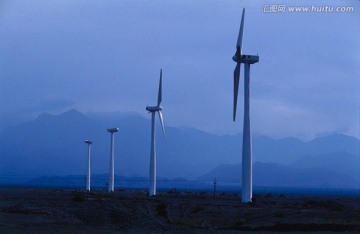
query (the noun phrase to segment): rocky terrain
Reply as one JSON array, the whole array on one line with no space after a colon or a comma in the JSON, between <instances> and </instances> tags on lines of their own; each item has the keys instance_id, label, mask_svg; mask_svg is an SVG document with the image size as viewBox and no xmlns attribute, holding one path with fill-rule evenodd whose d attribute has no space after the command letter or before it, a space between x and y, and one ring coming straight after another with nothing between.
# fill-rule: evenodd
<instances>
[{"instance_id":1,"label":"rocky terrain","mask_svg":"<svg viewBox=\"0 0 360 234\"><path fill-rule=\"evenodd\" d=\"M360 232L360 197L315 196L272 194L254 194L255 202L251 204L242 204L239 194L219 193L215 196L210 193L178 192L174 191L161 193L155 197L148 197L145 191L139 190L129 191L121 190L111 194L100 191L89 192L60 189L10 188L0 188L0 233L145 233L239 233L252 231L261 233L276 232L292 232L301 233L320 232L329 233Z\"/></svg>"}]
</instances>

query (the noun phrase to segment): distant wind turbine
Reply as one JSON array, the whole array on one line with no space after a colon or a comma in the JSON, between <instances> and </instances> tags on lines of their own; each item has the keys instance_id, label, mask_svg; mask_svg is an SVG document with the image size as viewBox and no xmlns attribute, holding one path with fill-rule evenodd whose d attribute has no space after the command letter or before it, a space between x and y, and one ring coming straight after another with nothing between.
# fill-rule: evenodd
<instances>
[{"instance_id":1,"label":"distant wind turbine","mask_svg":"<svg viewBox=\"0 0 360 234\"><path fill-rule=\"evenodd\" d=\"M88 144L88 164L87 171L86 186L86 190L89 191L90 191L90 149L91 145L93 142L89 140L88 140L83 141L87 144Z\"/></svg>"},{"instance_id":2,"label":"distant wind turbine","mask_svg":"<svg viewBox=\"0 0 360 234\"><path fill-rule=\"evenodd\" d=\"M249 98L250 94L250 64L253 64L259 62L259 55L248 55L242 54L242 45L245 11L245 7L243 10L238 38L236 46L236 52L232 59L237 63L234 72L234 95L233 118L234 122L236 117L236 112L238 92L240 77L240 67L242 62L245 66L244 95L244 116L243 135L242 158L242 203L251 202L252 198L252 145L251 141L250 118L250 102Z\"/></svg>"},{"instance_id":3,"label":"distant wind turbine","mask_svg":"<svg viewBox=\"0 0 360 234\"><path fill-rule=\"evenodd\" d=\"M159 88L158 95L157 106L147 106L146 109L148 111L152 114L151 136L151 140L150 159L150 179L149 192L149 196L153 196L156 195L156 157L155 136L155 112L158 112L160 121L165 139L167 139L166 138L163 119L161 111L162 111L162 107L160 106L162 99L162 70L161 68L160 75Z\"/></svg>"},{"instance_id":4,"label":"distant wind turbine","mask_svg":"<svg viewBox=\"0 0 360 234\"><path fill-rule=\"evenodd\" d=\"M111 143L110 148L111 146L110 153L110 168L108 190L110 192L114 192L114 133L119 131L119 129L117 128L110 128L106 130L111 133Z\"/></svg>"}]
</instances>

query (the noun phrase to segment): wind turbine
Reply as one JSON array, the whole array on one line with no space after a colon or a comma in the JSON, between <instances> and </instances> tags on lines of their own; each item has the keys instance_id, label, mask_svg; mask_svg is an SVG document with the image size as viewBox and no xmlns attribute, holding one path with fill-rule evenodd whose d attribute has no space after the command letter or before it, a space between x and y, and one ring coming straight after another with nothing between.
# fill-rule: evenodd
<instances>
[{"instance_id":1,"label":"wind turbine","mask_svg":"<svg viewBox=\"0 0 360 234\"><path fill-rule=\"evenodd\" d=\"M245 66L244 95L244 116L243 135L242 158L242 202L246 203L251 202L252 196L252 145L251 141L250 118L250 102L249 98L250 94L250 64L253 64L259 62L259 55L246 55L242 53L242 45L245 11L244 7L242 14L241 22L236 47L236 52L232 59L237 63L234 72L234 95L233 118L234 122L236 118L236 112L238 92L240 77L240 69L242 62Z\"/></svg>"},{"instance_id":2,"label":"wind turbine","mask_svg":"<svg viewBox=\"0 0 360 234\"><path fill-rule=\"evenodd\" d=\"M155 113L158 112L159 117L165 139L167 139L166 138L163 119L161 111L162 111L162 107L160 106L162 99L162 70L161 68L160 75L159 87L157 105L155 106L147 106L146 109L148 111L152 114L151 137L150 161L150 175L149 196L153 196L156 195L156 156L155 135Z\"/></svg>"},{"instance_id":3,"label":"wind turbine","mask_svg":"<svg viewBox=\"0 0 360 234\"><path fill-rule=\"evenodd\" d=\"M83 141L87 144L88 144L88 164L87 171L86 186L86 190L89 191L90 191L90 147L93 142L89 140L87 140Z\"/></svg>"},{"instance_id":4,"label":"wind turbine","mask_svg":"<svg viewBox=\"0 0 360 234\"><path fill-rule=\"evenodd\" d=\"M111 133L110 157L110 168L108 190L110 192L114 192L114 133L119 131L119 128L110 128L106 130Z\"/></svg>"}]
</instances>

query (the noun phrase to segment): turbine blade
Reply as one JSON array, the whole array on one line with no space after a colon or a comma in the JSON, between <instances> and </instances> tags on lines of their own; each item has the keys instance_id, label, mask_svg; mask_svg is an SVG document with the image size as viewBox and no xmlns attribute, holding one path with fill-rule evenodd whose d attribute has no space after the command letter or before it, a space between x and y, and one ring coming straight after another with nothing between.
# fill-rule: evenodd
<instances>
[{"instance_id":1,"label":"turbine blade","mask_svg":"<svg viewBox=\"0 0 360 234\"><path fill-rule=\"evenodd\" d=\"M242 42L243 36L244 20L245 13L245 9L244 7L242 14L241 22L239 31L238 38L236 46L236 47L239 51L241 57L242 54Z\"/></svg>"},{"instance_id":2,"label":"turbine blade","mask_svg":"<svg viewBox=\"0 0 360 234\"><path fill-rule=\"evenodd\" d=\"M158 101L157 105L160 106L162 99L162 70L161 68L160 75L159 87L158 96Z\"/></svg>"},{"instance_id":3,"label":"turbine blade","mask_svg":"<svg viewBox=\"0 0 360 234\"><path fill-rule=\"evenodd\" d=\"M235 121L236 117L236 113L237 103L238 93L240 77L240 69L241 63L237 63L237 64L234 71L234 96L233 117L233 121Z\"/></svg>"},{"instance_id":4,"label":"turbine blade","mask_svg":"<svg viewBox=\"0 0 360 234\"><path fill-rule=\"evenodd\" d=\"M166 139L165 129L164 126L163 117L161 111L158 111L160 121L162 128L162 130L164 135L165 141Z\"/></svg>"}]
</instances>

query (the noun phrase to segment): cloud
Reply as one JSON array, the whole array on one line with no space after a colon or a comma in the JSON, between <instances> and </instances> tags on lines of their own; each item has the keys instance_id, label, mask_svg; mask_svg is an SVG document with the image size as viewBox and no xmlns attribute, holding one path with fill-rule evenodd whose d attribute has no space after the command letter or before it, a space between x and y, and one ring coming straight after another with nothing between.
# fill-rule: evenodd
<instances>
[{"instance_id":1,"label":"cloud","mask_svg":"<svg viewBox=\"0 0 360 234\"><path fill-rule=\"evenodd\" d=\"M253 99L252 105L253 109L252 113L253 113L252 127L255 134L262 134L278 138L286 136L292 136L307 140L314 138L319 134L323 134L324 132L333 133L345 133L353 135L359 130L359 126L356 120L356 116L346 116L350 121L342 121L347 118L342 115L334 115L330 116L329 113L318 112L310 108L305 108L301 106L295 106L285 102L275 100L257 99ZM359 136L356 133L355 136Z\"/></svg>"},{"instance_id":2,"label":"cloud","mask_svg":"<svg viewBox=\"0 0 360 234\"><path fill-rule=\"evenodd\" d=\"M328 13L300 14L265 14L261 12L261 3L250 1L203 2L179 1L33 1L11 1L1 14L0 41L0 70L0 111L3 116L19 113L33 115L41 111L60 111L69 107L84 111L133 111L143 114L146 105L152 105L156 100L159 69L164 68L164 98L163 103L166 122L172 125L193 127L220 134L239 133L242 129L242 85L239 94L238 119L235 124L231 121L234 62L230 59L235 51L235 44L243 6L247 8L244 33L244 52L252 54L259 53L260 62L251 67L251 112L253 116L253 129L260 133L282 136L313 135L317 131L323 132L344 129L354 132L354 122L360 120L353 107L359 105L359 45L360 35L356 24L358 17L355 13L332 14Z\"/></svg>"},{"instance_id":3,"label":"cloud","mask_svg":"<svg viewBox=\"0 0 360 234\"><path fill-rule=\"evenodd\" d=\"M55 95L51 95L45 97L40 100L39 99L39 104L38 106L39 110L46 111L61 111L65 109L74 105L74 101L69 98L57 96Z\"/></svg>"},{"instance_id":4,"label":"cloud","mask_svg":"<svg viewBox=\"0 0 360 234\"><path fill-rule=\"evenodd\" d=\"M73 107L75 103L72 99L55 95L44 96L46 97L36 98L27 98L22 97L15 100L15 105L11 100L7 99L1 101L0 124L0 130L8 126L17 125L35 118L40 114L46 112L56 114L63 112Z\"/></svg>"}]
</instances>

